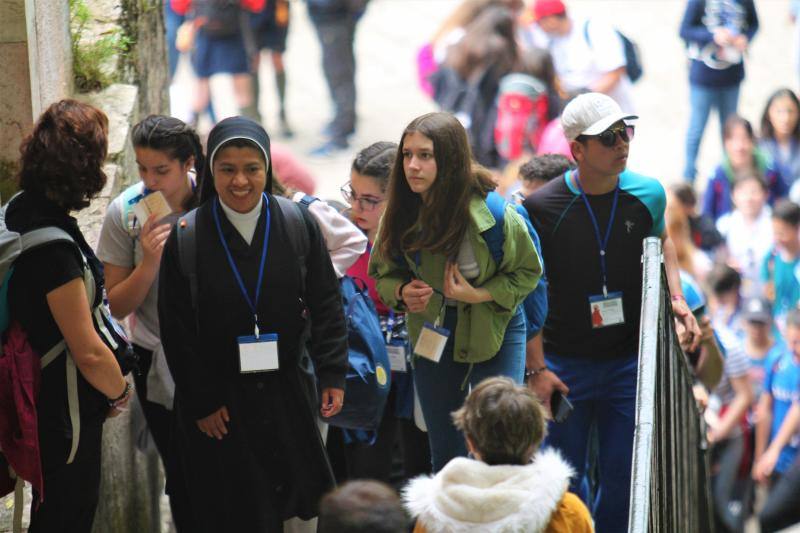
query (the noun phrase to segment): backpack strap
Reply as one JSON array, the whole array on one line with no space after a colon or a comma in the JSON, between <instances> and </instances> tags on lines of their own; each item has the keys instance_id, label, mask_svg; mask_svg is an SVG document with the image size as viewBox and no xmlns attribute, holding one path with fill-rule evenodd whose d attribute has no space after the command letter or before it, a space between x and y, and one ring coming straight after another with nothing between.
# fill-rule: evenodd
<instances>
[{"instance_id":1,"label":"backpack strap","mask_svg":"<svg viewBox=\"0 0 800 533\"><path fill-rule=\"evenodd\" d=\"M68 410L72 432L71 447L66 463L72 463L77 452L80 438L80 413L78 389L77 368L73 358L69 352L64 339L59 342L44 354L40 360L40 368L44 369L50 364L62 353L66 352L67 356L65 361ZM49 226L26 232L20 236L21 248L20 254L24 253L43 245L55 242L67 242L76 244L73 238L65 231L57 227ZM82 252L80 253L84 263L84 281L90 308L94 305L94 295L95 291L94 278Z\"/></svg>"},{"instance_id":2,"label":"backpack strap","mask_svg":"<svg viewBox=\"0 0 800 533\"><path fill-rule=\"evenodd\" d=\"M300 207L290 199L278 196L273 196L272 199L276 200L279 208L283 214L286 221L286 232L289 238L290 243L299 263L301 280L301 293L305 295L305 283L307 270L306 261L310 248L310 242L305 219ZM307 206L317 199L313 199L307 204L304 202L307 198L313 198L306 195L300 202Z\"/></svg>"},{"instance_id":3,"label":"backpack strap","mask_svg":"<svg viewBox=\"0 0 800 533\"><path fill-rule=\"evenodd\" d=\"M138 182L126 188L120 196L120 209L121 223L128 233L131 238L137 238L138 236L135 228L137 219L133 210L133 206L144 193L144 187L142 182Z\"/></svg>"},{"instance_id":4,"label":"backpack strap","mask_svg":"<svg viewBox=\"0 0 800 533\"><path fill-rule=\"evenodd\" d=\"M591 20L587 19L584 24L583 29L583 35L586 42L589 48L592 49L593 47L589 32L589 25L590 21Z\"/></svg>"},{"instance_id":5,"label":"backpack strap","mask_svg":"<svg viewBox=\"0 0 800 533\"><path fill-rule=\"evenodd\" d=\"M179 265L183 274L189 281L191 309L195 317L197 330L199 333L199 308L198 304L199 294L199 288L197 276L196 214L198 209L194 209L179 218L177 239L178 245Z\"/></svg>"},{"instance_id":6,"label":"backpack strap","mask_svg":"<svg viewBox=\"0 0 800 533\"><path fill-rule=\"evenodd\" d=\"M318 199L320 198L306 194L300 199L299 203L300 203L308 208L313 203L320 200Z\"/></svg>"},{"instance_id":7,"label":"backpack strap","mask_svg":"<svg viewBox=\"0 0 800 533\"><path fill-rule=\"evenodd\" d=\"M20 235L20 241L21 247L20 254L24 253L43 245L63 241L76 244L74 240L66 231L54 226L47 226L24 233Z\"/></svg>"},{"instance_id":8,"label":"backpack strap","mask_svg":"<svg viewBox=\"0 0 800 533\"><path fill-rule=\"evenodd\" d=\"M504 228L504 219L506 203L504 198L500 194L495 191L490 191L487 196L485 202L495 220L495 224L490 228L482 232L482 236L486 242L491 255L499 269L504 257L503 247L505 239Z\"/></svg>"},{"instance_id":9,"label":"backpack strap","mask_svg":"<svg viewBox=\"0 0 800 533\"><path fill-rule=\"evenodd\" d=\"M14 492L14 507L12 527L12 533L22 533L22 527L23 511L25 506L24 497L24 492L25 480L17 474L9 464L8 469L11 478L15 479Z\"/></svg>"}]
</instances>

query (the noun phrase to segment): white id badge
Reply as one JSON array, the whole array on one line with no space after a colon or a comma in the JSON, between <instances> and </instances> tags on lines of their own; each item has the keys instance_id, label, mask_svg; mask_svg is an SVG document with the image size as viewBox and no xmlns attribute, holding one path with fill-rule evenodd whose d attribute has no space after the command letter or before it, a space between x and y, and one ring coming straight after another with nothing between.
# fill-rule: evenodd
<instances>
[{"instance_id":1,"label":"white id badge","mask_svg":"<svg viewBox=\"0 0 800 533\"><path fill-rule=\"evenodd\" d=\"M406 356L407 354L407 345L403 342L393 342L386 345L386 348L390 364L391 372L407 372Z\"/></svg>"},{"instance_id":2,"label":"white id badge","mask_svg":"<svg viewBox=\"0 0 800 533\"><path fill-rule=\"evenodd\" d=\"M257 337L253 335L245 336L241 336L237 338L239 351L240 365L240 373L247 373L273 371L279 369L278 345L278 334L262 334Z\"/></svg>"},{"instance_id":3,"label":"white id badge","mask_svg":"<svg viewBox=\"0 0 800 533\"><path fill-rule=\"evenodd\" d=\"M450 332L446 329L427 322L426 322L421 331L413 352L417 355L438 363L440 359L448 339Z\"/></svg>"},{"instance_id":4,"label":"white id badge","mask_svg":"<svg viewBox=\"0 0 800 533\"><path fill-rule=\"evenodd\" d=\"M623 309L623 292L613 292L606 295L591 296L589 299L589 306L592 328L596 329L625 323Z\"/></svg>"}]
</instances>

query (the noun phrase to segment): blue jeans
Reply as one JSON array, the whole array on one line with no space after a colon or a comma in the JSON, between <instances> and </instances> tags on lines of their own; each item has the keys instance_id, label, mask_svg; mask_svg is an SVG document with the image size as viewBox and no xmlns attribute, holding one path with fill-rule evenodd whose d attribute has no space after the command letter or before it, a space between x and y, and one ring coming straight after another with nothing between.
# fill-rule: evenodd
<instances>
[{"instance_id":1,"label":"blue jeans","mask_svg":"<svg viewBox=\"0 0 800 533\"><path fill-rule=\"evenodd\" d=\"M739 84L733 86L717 88L690 84L690 116L689 125L686 137L686 159L683 176L686 180L693 182L696 176L696 162L702 138L712 107L716 108L719 118L721 135L726 118L736 112L739 94Z\"/></svg>"},{"instance_id":2,"label":"blue jeans","mask_svg":"<svg viewBox=\"0 0 800 533\"><path fill-rule=\"evenodd\" d=\"M571 483L570 490L580 495L592 512L598 533L613 533L627 531L634 430L638 359L635 355L611 360L596 360L588 358L564 357L546 354L547 365L570 389L568 397L575 409L563 423L550 422L546 444L559 450L577 472ZM589 461L589 443L594 427L597 432L598 442L596 462L598 469L597 491L593 502L588 501L587 484L583 482Z\"/></svg>"},{"instance_id":3,"label":"blue jeans","mask_svg":"<svg viewBox=\"0 0 800 533\"><path fill-rule=\"evenodd\" d=\"M185 17L176 13L172 8L169 0L164 2L164 16L166 35L166 42L168 55L169 73L170 81L174 76L180 54L175 45L178 29L184 21Z\"/></svg>"},{"instance_id":4,"label":"blue jeans","mask_svg":"<svg viewBox=\"0 0 800 533\"><path fill-rule=\"evenodd\" d=\"M468 455L463 435L453 425L451 413L461 407L470 389L486 378L500 375L509 377L519 384L523 382L525 363L526 324L521 307L515 313L506 330L504 340L497 354L487 361L471 365L455 362L453 356L454 335L456 323L456 308L447 307L443 326L450 330L451 334L439 363L420 357L415 357L414 376L430 444L433 471L438 473L452 458Z\"/></svg>"}]
</instances>

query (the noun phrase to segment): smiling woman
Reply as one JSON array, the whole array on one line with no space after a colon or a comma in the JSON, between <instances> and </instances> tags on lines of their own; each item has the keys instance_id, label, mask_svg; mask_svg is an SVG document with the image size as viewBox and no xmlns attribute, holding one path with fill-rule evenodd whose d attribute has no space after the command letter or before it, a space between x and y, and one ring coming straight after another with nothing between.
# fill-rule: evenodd
<instances>
[{"instance_id":1,"label":"smiling woman","mask_svg":"<svg viewBox=\"0 0 800 533\"><path fill-rule=\"evenodd\" d=\"M306 209L270 195L272 176L269 138L260 124L237 116L221 121L210 133L200 207L181 219L167 241L160 272L159 315L166 358L175 381L177 431L175 443L187 469L186 486L195 520L194 532L230 531L281 532L284 517L313 518L319 499L334 483L317 425L317 414L328 418L341 410L347 359L347 334L337 279L320 229ZM308 236L306 254L295 253L292 235L303 232ZM321 399L315 397L318 383Z\"/></svg>"},{"instance_id":2,"label":"smiling woman","mask_svg":"<svg viewBox=\"0 0 800 533\"><path fill-rule=\"evenodd\" d=\"M235 139L224 144L212 158L211 163L214 177L214 185L221 202L238 213L248 213L258 206L267 181L267 167L269 162L264 153L255 142L244 139Z\"/></svg>"}]
</instances>

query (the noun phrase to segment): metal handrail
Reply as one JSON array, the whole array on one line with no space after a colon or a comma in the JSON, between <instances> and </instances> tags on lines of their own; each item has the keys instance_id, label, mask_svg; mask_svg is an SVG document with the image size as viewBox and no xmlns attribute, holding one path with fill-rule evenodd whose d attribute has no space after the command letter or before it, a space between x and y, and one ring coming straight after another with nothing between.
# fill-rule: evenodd
<instances>
[{"instance_id":1,"label":"metal handrail","mask_svg":"<svg viewBox=\"0 0 800 533\"><path fill-rule=\"evenodd\" d=\"M708 462L700 412L693 398L691 369L678 343L671 311L669 293L664 272L660 239L651 237L644 241L642 297L635 427L632 467L629 525L628 530L632 533L665 532L713 532Z\"/></svg>"}]
</instances>

